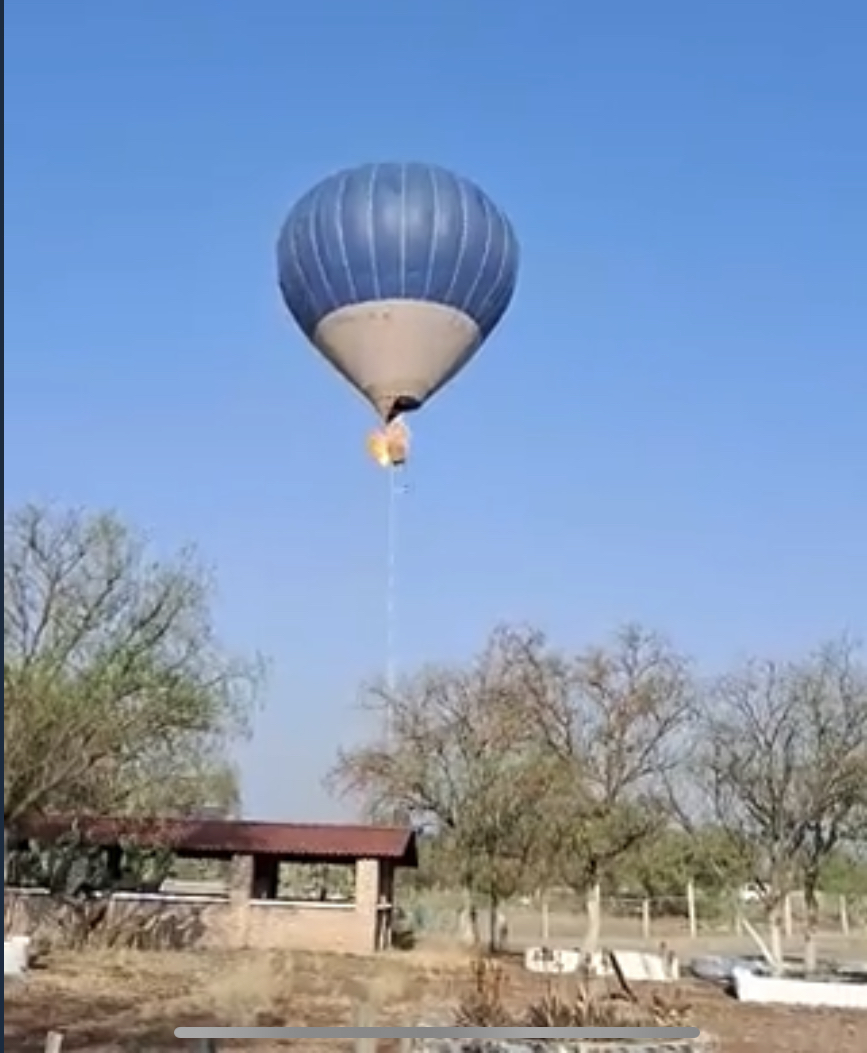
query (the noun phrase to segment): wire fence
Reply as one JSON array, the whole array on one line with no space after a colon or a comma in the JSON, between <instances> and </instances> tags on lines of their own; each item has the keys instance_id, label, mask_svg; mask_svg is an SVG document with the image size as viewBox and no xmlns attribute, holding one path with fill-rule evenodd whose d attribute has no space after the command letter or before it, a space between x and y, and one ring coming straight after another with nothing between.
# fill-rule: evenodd
<instances>
[{"instance_id":1,"label":"wire fence","mask_svg":"<svg viewBox=\"0 0 867 1053\"><path fill-rule=\"evenodd\" d=\"M768 909L758 896L742 891L707 894L690 886L680 895L649 896L598 896L601 937L655 942L668 939L706 939L710 937L741 937L747 927L767 925ZM588 925L587 901L563 892L554 892L548 897L511 901L500 907L498 925L507 933L510 944L519 947L542 943L560 944L580 941ZM817 916L810 920L803 894L793 893L785 898L777 912L784 937L795 938L810 926L815 934L849 939L867 936L867 897L821 894ZM458 895L432 892L416 895L402 903L419 937L433 936L469 939L470 911ZM484 929L488 923L483 906L477 924Z\"/></svg>"}]
</instances>

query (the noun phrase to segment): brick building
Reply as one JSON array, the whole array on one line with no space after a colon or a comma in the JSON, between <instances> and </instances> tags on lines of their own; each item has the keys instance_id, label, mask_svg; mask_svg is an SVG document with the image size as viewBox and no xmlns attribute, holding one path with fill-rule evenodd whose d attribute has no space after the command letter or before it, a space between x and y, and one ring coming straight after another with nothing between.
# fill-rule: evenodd
<instances>
[{"instance_id":1,"label":"brick building","mask_svg":"<svg viewBox=\"0 0 867 1053\"><path fill-rule=\"evenodd\" d=\"M159 890L114 893L111 909L126 912L147 901L150 910L194 911L199 925L199 944L228 948L303 949L368 953L390 946L394 907L394 878L397 867L417 867L416 835L410 828L347 825L299 824L207 819L202 820L38 817L19 826L16 841L22 848L29 842L49 843L74 830L83 843L106 850L107 858L119 862L124 846L134 845L142 849L169 849L177 859L222 860L229 877L224 888L210 881L206 892L195 891L196 882L165 883ZM310 872L312 882L301 895L285 889L281 875L287 867ZM323 882L317 889L315 876L337 869L346 875L341 894L331 895ZM6 895L24 897L24 892L6 888Z\"/></svg>"}]
</instances>

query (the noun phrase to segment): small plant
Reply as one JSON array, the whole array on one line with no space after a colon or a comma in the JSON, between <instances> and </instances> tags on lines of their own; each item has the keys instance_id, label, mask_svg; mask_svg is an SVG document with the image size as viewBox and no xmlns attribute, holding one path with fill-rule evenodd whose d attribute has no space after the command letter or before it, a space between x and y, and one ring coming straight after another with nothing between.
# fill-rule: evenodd
<instances>
[{"instance_id":1,"label":"small plant","mask_svg":"<svg viewBox=\"0 0 867 1053\"><path fill-rule=\"evenodd\" d=\"M391 939L393 948L400 950L412 950L417 944L417 933L411 917L401 908L396 908L392 924Z\"/></svg>"},{"instance_id":2,"label":"small plant","mask_svg":"<svg viewBox=\"0 0 867 1053\"><path fill-rule=\"evenodd\" d=\"M574 1018L574 1006L566 1000L550 985L546 992L537 1003L531 1005L527 1011L526 1022L528 1026L537 1027L559 1027L572 1026Z\"/></svg>"},{"instance_id":3,"label":"small plant","mask_svg":"<svg viewBox=\"0 0 867 1053\"><path fill-rule=\"evenodd\" d=\"M596 1027L639 1026L655 1023L630 994L610 989L605 981L599 981L584 974L568 984L573 990L568 998L558 991L552 983L541 999L528 1007L525 1016L525 1023L529 1026L545 1027L566 1026ZM567 986L566 982L562 981L557 986L561 988Z\"/></svg>"},{"instance_id":4,"label":"small plant","mask_svg":"<svg viewBox=\"0 0 867 1053\"><path fill-rule=\"evenodd\" d=\"M615 983L583 973L574 978L558 978L547 983L545 992L522 1012L511 1012L506 1005L507 978L501 964L494 959L480 958L473 963L473 984L471 992L461 1003L455 1015L455 1025L462 1027L639 1027L682 1026L689 1022L689 1006L677 1000L664 998L655 991L646 997L639 997L625 979L613 957Z\"/></svg>"},{"instance_id":5,"label":"small plant","mask_svg":"<svg viewBox=\"0 0 867 1053\"><path fill-rule=\"evenodd\" d=\"M578 990L574 998L568 1000L555 993L547 994L527 1010L525 1022L528 1026L541 1027L645 1027L671 1026L675 1023L667 1012L662 1012L654 1002L633 1001L613 991L596 992L588 986Z\"/></svg>"},{"instance_id":6,"label":"small plant","mask_svg":"<svg viewBox=\"0 0 867 1053\"><path fill-rule=\"evenodd\" d=\"M515 1025L515 1021L505 1007L504 1000L506 981L505 973L499 962L490 958L478 958L473 961L472 966L473 986L469 994L460 1004L455 1014L455 1025L461 1027L506 1027Z\"/></svg>"}]
</instances>

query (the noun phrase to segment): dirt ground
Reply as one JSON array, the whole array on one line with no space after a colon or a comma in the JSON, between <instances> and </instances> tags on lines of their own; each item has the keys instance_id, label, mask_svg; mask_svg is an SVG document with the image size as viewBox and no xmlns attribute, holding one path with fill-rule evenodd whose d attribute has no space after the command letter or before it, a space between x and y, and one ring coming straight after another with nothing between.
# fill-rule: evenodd
<instances>
[{"instance_id":1,"label":"dirt ground","mask_svg":"<svg viewBox=\"0 0 867 1053\"><path fill-rule=\"evenodd\" d=\"M364 1002L372 1007L375 1023L398 1025L448 1024L451 1010L471 988L472 976L467 959L457 952L429 950L364 958L303 954L146 954L132 952L57 956L33 971L26 982L4 989L5 1043L8 1053L29 1053L43 1048L47 1030L64 1033L64 1052L87 1049L95 1052L179 1049L172 1032L178 1024L344 1026L355 1024L354 1008ZM680 988L677 998L691 1005L691 1022L718 1037L722 1053L863 1053L867 1048L867 1015L744 1007L712 988L691 983ZM516 964L508 964L505 1000L520 1007L543 992L543 985Z\"/></svg>"}]
</instances>

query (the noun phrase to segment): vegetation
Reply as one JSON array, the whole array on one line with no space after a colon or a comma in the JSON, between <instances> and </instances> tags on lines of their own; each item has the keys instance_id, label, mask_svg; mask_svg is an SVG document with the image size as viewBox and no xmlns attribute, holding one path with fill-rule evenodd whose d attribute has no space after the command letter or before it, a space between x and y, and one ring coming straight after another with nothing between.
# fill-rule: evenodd
<instances>
[{"instance_id":1,"label":"vegetation","mask_svg":"<svg viewBox=\"0 0 867 1053\"><path fill-rule=\"evenodd\" d=\"M459 1000L469 1010L477 998L476 979L468 976L466 958L420 950L410 956L378 955L360 966L357 957L335 954L199 951L137 954L121 950L57 952L49 957L50 967L33 970L26 984L6 987L4 1026L8 1048L42 1049L49 1026L63 1031L65 1049L176 1050L175 1027L180 1023L192 1026L300 1026L305 1027L416 1026L439 1027L455 1026L454 1007ZM863 1015L857 1011L822 1013L785 1006L738 1005L713 985L701 985L679 992L672 988L659 989L669 1006L661 1006L642 986L639 1003L665 1024L695 1024L707 1038L707 1049L738 1053L814 1053L819 1048L841 1053L863 1053ZM498 965L501 1008L509 1019L525 1020L533 1007L561 1020L559 1004L582 1006L584 984L563 976L551 983L524 970L519 963L501 959ZM614 983L590 989L598 1013L619 996ZM339 1053L347 1044L337 1041L316 1043L326 1053ZM257 1048L278 1050L278 1044L259 1039ZM542 1017L540 1023L525 1026L555 1026ZM684 996L690 1006L677 1005Z\"/></svg>"},{"instance_id":2,"label":"vegetation","mask_svg":"<svg viewBox=\"0 0 867 1053\"><path fill-rule=\"evenodd\" d=\"M35 812L188 814L209 807L225 812L237 806L238 786L229 751L233 741L246 733L260 680L261 663L228 654L213 627L211 579L188 551L166 560L154 558L143 539L114 516L27 506L6 514L4 537L4 824L8 831L21 816Z\"/></svg>"},{"instance_id":3,"label":"vegetation","mask_svg":"<svg viewBox=\"0 0 867 1053\"><path fill-rule=\"evenodd\" d=\"M459 882L471 900L484 899L491 909L490 941L495 944L499 903L517 894L532 896L563 885L587 897L589 946L598 942L598 888L610 895L682 896L689 880L706 896L718 896L748 884L758 890L773 928L779 930L781 905L789 892L803 889L815 925L819 888L831 880L852 882L867 892L867 667L855 642L843 638L792 662L752 662L710 681L700 678L687 658L655 634L631 625L603 644L573 654L553 647L538 631L500 627L470 663L421 669L393 688L375 683L367 698L388 729L388 737L341 752L330 778L331 785L360 804L372 818L403 816L427 833L421 882L442 887Z\"/></svg>"},{"instance_id":4,"label":"vegetation","mask_svg":"<svg viewBox=\"0 0 867 1053\"><path fill-rule=\"evenodd\" d=\"M614 958L615 980L611 983L604 979L581 974L549 980L544 991L531 1000L525 1008L516 1010L509 1006L507 973L497 960L481 958L472 963L473 981L468 992L460 1002L455 1015L455 1025L461 1027L676 1027L691 1025L690 1006L680 1000L663 998L657 993L639 996L625 980Z\"/></svg>"},{"instance_id":5,"label":"vegetation","mask_svg":"<svg viewBox=\"0 0 867 1053\"><path fill-rule=\"evenodd\" d=\"M857 895L867 890L867 666L856 642L844 637L790 661L753 660L709 680L669 641L640 626L627 626L600 644L568 652L532 628L502 626L470 661L417 669L396 685L372 684L367 696L389 735L340 752L329 783L376 820L410 820L424 833L420 885L463 890L469 904L487 905L492 946L501 935L500 904L516 896L542 897L564 888L587 899L588 949L599 941L598 889L610 896L681 897L688 881L711 902L747 884L757 889L778 936L782 905L791 890L804 890L810 930L816 927L819 889ZM232 813L239 799L231 746L246 733L261 682L262 662L228 653L213 627L213 581L189 551L157 559L142 538L115 516L28 506L6 514L4 546L4 823L7 830L33 812L183 814ZM80 894L157 878L169 861L139 858L131 845L110 876L82 845L38 854L26 864L52 889L75 884Z\"/></svg>"}]
</instances>

